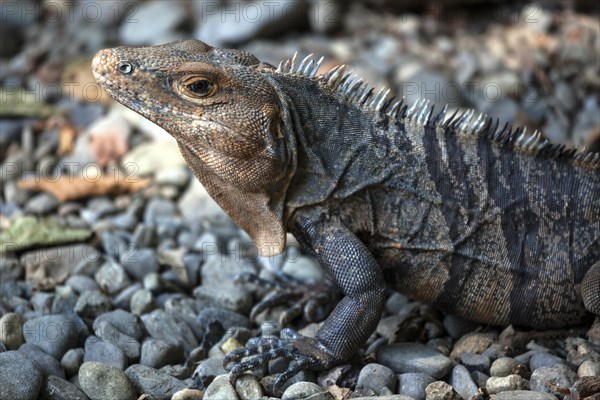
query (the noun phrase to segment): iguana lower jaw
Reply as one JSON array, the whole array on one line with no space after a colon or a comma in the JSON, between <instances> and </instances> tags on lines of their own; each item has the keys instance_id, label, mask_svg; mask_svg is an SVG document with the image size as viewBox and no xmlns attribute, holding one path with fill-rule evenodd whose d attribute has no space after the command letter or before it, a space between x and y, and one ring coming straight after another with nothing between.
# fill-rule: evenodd
<instances>
[{"instance_id":1,"label":"iguana lower jaw","mask_svg":"<svg viewBox=\"0 0 600 400\"><path fill-rule=\"evenodd\" d=\"M282 252L285 246L286 231L284 217L285 193L293 172L292 152L283 132L279 99L274 87L255 69L273 68L260 63L254 56L242 51L217 49L198 41L184 41L150 48L134 48L120 47L102 50L93 57L92 69L100 86L119 102L162 127L176 139L190 168L211 195L239 226L246 230L256 245L260 254L268 256Z\"/></svg>"}]
</instances>

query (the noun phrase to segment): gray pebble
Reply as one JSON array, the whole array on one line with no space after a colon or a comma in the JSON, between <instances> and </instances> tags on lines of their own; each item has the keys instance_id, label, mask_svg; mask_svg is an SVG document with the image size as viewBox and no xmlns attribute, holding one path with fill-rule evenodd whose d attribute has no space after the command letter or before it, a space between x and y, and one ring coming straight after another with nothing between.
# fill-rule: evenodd
<instances>
[{"instance_id":1,"label":"gray pebble","mask_svg":"<svg viewBox=\"0 0 600 400\"><path fill-rule=\"evenodd\" d=\"M426 396L425 390L427 386L436 381L431 376L421 373L406 373L398 375L399 385L399 394L412 397L416 400L425 400Z\"/></svg>"},{"instance_id":2,"label":"gray pebble","mask_svg":"<svg viewBox=\"0 0 600 400\"><path fill-rule=\"evenodd\" d=\"M490 368L490 375L494 377L504 377L512 374L514 369L520 364L512 358L507 357L503 357L498 359L493 362Z\"/></svg>"},{"instance_id":3,"label":"gray pebble","mask_svg":"<svg viewBox=\"0 0 600 400\"><path fill-rule=\"evenodd\" d=\"M550 366L558 364L565 364L565 360L561 358L546 352L536 352L531 358L529 362L530 371L534 372L536 370L541 367Z\"/></svg>"},{"instance_id":4,"label":"gray pebble","mask_svg":"<svg viewBox=\"0 0 600 400\"><path fill-rule=\"evenodd\" d=\"M206 287L219 287L228 286L237 288L238 291L240 288L234 285L234 278L240 274L247 273L257 273L256 269L247 259L237 259L233 256L225 256L217 254L211 254L206 256L206 261L201 270L202 280L202 285Z\"/></svg>"},{"instance_id":5,"label":"gray pebble","mask_svg":"<svg viewBox=\"0 0 600 400\"><path fill-rule=\"evenodd\" d=\"M213 321L219 321L226 331L227 329L240 327L247 328L251 328L252 325L249 319L243 315L227 309L207 307L200 312L197 318L197 324L203 328Z\"/></svg>"},{"instance_id":6,"label":"gray pebble","mask_svg":"<svg viewBox=\"0 0 600 400\"><path fill-rule=\"evenodd\" d=\"M449 382L454 389L462 398L466 399L470 399L478 392L478 388L471 376L468 370L464 366L460 365L456 365L452 370Z\"/></svg>"},{"instance_id":7,"label":"gray pebble","mask_svg":"<svg viewBox=\"0 0 600 400\"><path fill-rule=\"evenodd\" d=\"M119 309L102 314L94 320L94 330L96 325L104 321L108 322L116 329L120 332L138 341L143 338L143 330L140 321L136 315L120 309Z\"/></svg>"},{"instance_id":8,"label":"gray pebble","mask_svg":"<svg viewBox=\"0 0 600 400\"><path fill-rule=\"evenodd\" d=\"M428 385L425 390L426 394L426 400L461 400L461 397L453 390L452 386L445 382L441 381L437 381Z\"/></svg>"},{"instance_id":9,"label":"gray pebble","mask_svg":"<svg viewBox=\"0 0 600 400\"><path fill-rule=\"evenodd\" d=\"M55 376L49 376L45 385L43 386L41 396L47 400L89 400L88 396L76 386L72 383Z\"/></svg>"},{"instance_id":10,"label":"gray pebble","mask_svg":"<svg viewBox=\"0 0 600 400\"><path fill-rule=\"evenodd\" d=\"M61 359L60 363L64 370L67 377L71 377L77 375L78 371L80 367L83 362L84 354L84 348L77 348L68 350Z\"/></svg>"},{"instance_id":11,"label":"gray pebble","mask_svg":"<svg viewBox=\"0 0 600 400\"><path fill-rule=\"evenodd\" d=\"M119 309L130 310L131 299L136 291L142 289L142 285L140 282L136 282L121 291L114 297L112 299L114 306Z\"/></svg>"},{"instance_id":12,"label":"gray pebble","mask_svg":"<svg viewBox=\"0 0 600 400\"><path fill-rule=\"evenodd\" d=\"M161 340L149 339L144 342L141 349L141 355L140 364L154 368L160 368L166 365L178 364L184 360L183 347L179 345L171 343L167 343Z\"/></svg>"},{"instance_id":13,"label":"gray pebble","mask_svg":"<svg viewBox=\"0 0 600 400\"><path fill-rule=\"evenodd\" d=\"M85 362L80 368L78 377L81 388L91 400L136 400L137 394L134 386L125 373L121 370L115 367L101 363L95 362Z\"/></svg>"},{"instance_id":14,"label":"gray pebble","mask_svg":"<svg viewBox=\"0 0 600 400\"><path fill-rule=\"evenodd\" d=\"M20 347L18 351L28 357L44 375L46 377L54 375L63 378L66 376L58 360L46 353L38 347L31 344L25 343Z\"/></svg>"},{"instance_id":15,"label":"gray pebble","mask_svg":"<svg viewBox=\"0 0 600 400\"><path fill-rule=\"evenodd\" d=\"M105 342L111 343L120 349L130 362L135 362L139 359L140 355L141 344L136 339L121 332L116 327L106 320L99 320L98 317L94 323L94 334Z\"/></svg>"},{"instance_id":16,"label":"gray pebble","mask_svg":"<svg viewBox=\"0 0 600 400\"><path fill-rule=\"evenodd\" d=\"M98 362L124 370L128 364L127 358L121 349L112 343L103 341L94 336L89 336L85 343L84 363L87 362Z\"/></svg>"},{"instance_id":17,"label":"gray pebble","mask_svg":"<svg viewBox=\"0 0 600 400\"><path fill-rule=\"evenodd\" d=\"M26 203L25 208L26 213L33 214L42 215L47 214L56 210L59 204L58 200L54 196L45 193L41 193L33 196L30 200Z\"/></svg>"},{"instance_id":18,"label":"gray pebble","mask_svg":"<svg viewBox=\"0 0 600 400\"><path fill-rule=\"evenodd\" d=\"M156 369L140 364L136 364L129 367L125 372L139 393L143 393L147 394L152 398L158 400L169 400L175 392L185 389L186 385L184 382L169 375L162 373Z\"/></svg>"},{"instance_id":19,"label":"gray pebble","mask_svg":"<svg viewBox=\"0 0 600 400\"><path fill-rule=\"evenodd\" d=\"M50 314L51 312L52 305L54 301L55 295L54 293L46 292L37 292L31 297L30 302L34 310L42 314Z\"/></svg>"},{"instance_id":20,"label":"gray pebble","mask_svg":"<svg viewBox=\"0 0 600 400\"><path fill-rule=\"evenodd\" d=\"M464 365L469 371L478 371L488 373L490 368L490 358L482 354L476 354L467 352L460 355L458 359L460 363Z\"/></svg>"},{"instance_id":21,"label":"gray pebble","mask_svg":"<svg viewBox=\"0 0 600 400\"><path fill-rule=\"evenodd\" d=\"M143 323L147 331L153 338L165 341L165 342L183 346L186 355L200 344L199 343L189 325L182 321L177 320L174 316L162 310L156 310L141 317Z\"/></svg>"},{"instance_id":22,"label":"gray pebble","mask_svg":"<svg viewBox=\"0 0 600 400\"><path fill-rule=\"evenodd\" d=\"M156 307L152 293L152 292L146 289L140 289L135 292L131 298L130 306L131 312L135 315L142 316L140 315L145 314L151 311Z\"/></svg>"},{"instance_id":23,"label":"gray pebble","mask_svg":"<svg viewBox=\"0 0 600 400\"><path fill-rule=\"evenodd\" d=\"M454 339L458 339L468 333L472 332L479 325L475 323L451 314L444 316L443 324L445 329L449 336Z\"/></svg>"},{"instance_id":24,"label":"gray pebble","mask_svg":"<svg viewBox=\"0 0 600 400\"><path fill-rule=\"evenodd\" d=\"M447 374L452 369L452 361L447 357L435 350L421 344L415 343L398 343L378 348L376 355L376 360L380 363L390 368L396 373L415 372L420 372L438 379Z\"/></svg>"},{"instance_id":25,"label":"gray pebble","mask_svg":"<svg viewBox=\"0 0 600 400\"><path fill-rule=\"evenodd\" d=\"M4 399L36 400L43 383L43 374L30 359L30 358L18 351L9 351L0 353L0 385L2 397Z\"/></svg>"},{"instance_id":26,"label":"gray pebble","mask_svg":"<svg viewBox=\"0 0 600 400\"><path fill-rule=\"evenodd\" d=\"M357 388L362 388L371 389L375 394L379 395L383 387L386 387L390 390L394 390L397 379L393 371L388 367L375 363L370 363L362 368L358 377Z\"/></svg>"},{"instance_id":27,"label":"gray pebble","mask_svg":"<svg viewBox=\"0 0 600 400\"><path fill-rule=\"evenodd\" d=\"M202 389L207 387L217 376L226 374L228 373L223 366L223 360L216 358L209 358L200 362L193 373L192 378L196 386Z\"/></svg>"},{"instance_id":28,"label":"gray pebble","mask_svg":"<svg viewBox=\"0 0 600 400\"><path fill-rule=\"evenodd\" d=\"M82 293L75 306L74 310L80 317L94 320L98 316L111 310L112 306L110 301L106 295L97 290L91 290Z\"/></svg>"},{"instance_id":29,"label":"gray pebble","mask_svg":"<svg viewBox=\"0 0 600 400\"><path fill-rule=\"evenodd\" d=\"M134 253L132 255L126 254L121 255L121 264L128 274L135 279L139 281L143 280L144 276L150 273L157 273L159 270L159 265L157 259L156 251L151 248L140 248L136 248Z\"/></svg>"},{"instance_id":30,"label":"gray pebble","mask_svg":"<svg viewBox=\"0 0 600 400\"><path fill-rule=\"evenodd\" d=\"M491 377L487 380L486 385L486 390L491 394L499 393L504 391L529 389L529 382L520 376L521 375L512 374L505 377Z\"/></svg>"},{"instance_id":31,"label":"gray pebble","mask_svg":"<svg viewBox=\"0 0 600 400\"><path fill-rule=\"evenodd\" d=\"M45 352L57 359L60 359L68 349L79 346L88 334L87 328L81 319L73 314L58 314L56 315L49 315L31 319L25 322L23 329L24 336L27 343L37 346Z\"/></svg>"},{"instance_id":32,"label":"gray pebble","mask_svg":"<svg viewBox=\"0 0 600 400\"><path fill-rule=\"evenodd\" d=\"M155 179L158 184L165 185L172 185L181 188L186 186L190 178L190 170L186 167L178 166L174 166L156 171Z\"/></svg>"},{"instance_id":33,"label":"gray pebble","mask_svg":"<svg viewBox=\"0 0 600 400\"><path fill-rule=\"evenodd\" d=\"M489 377L488 375L479 371L475 371L470 373L471 376L476 385L480 388L485 388L487 380Z\"/></svg>"},{"instance_id":34,"label":"gray pebble","mask_svg":"<svg viewBox=\"0 0 600 400\"><path fill-rule=\"evenodd\" d=\"M76 293L80 294L86 291L91 290L99 290L99 287L95 281L91 278L85 275L72 275L66 280L65 284L73 289Z\"/></svg>"},{"instance_id":35,"label":"gray pebble","mask_svg":"<svg viewBox=\"0 0 600 400\"><path fill-rule=\"evenodd\" d=\"M203 400L218 400L229 399L234 400L239 398L234 388L230 383L228 375L220 375L215 378L205 390Z\"/></svg>"},{"instance_id":36,"label":"gray pebble","mask_svg":"<svg viewBox=\"0 0 600 400\"><path fill-rule=\"evenodd\" d=\"M12 350L18 349L24 341L23 330L23 321L21 316L15 313L7 313L0 318L0 342L4 343L7 349Z\"/></svg>"},{"instance_id":37,"label":"gray pebble","mask_svg":"<svg viewBox=\"0 0 600 400\"><path fill-rule=\"evenodd\" d=\"M201 301L209 307L224 308L243 314L248 314L253 306L253 301L252 294L244 288L226 285L213 286L203 283L202 285L195 288L193 292L194 297Z\"/></svg>"},{"instance_id":38,"label":"gray pebble","mask_svg":"<svg viewBox=\"0 0 600 400\"><path fill-rule=\"evenodd\" d=\"M144 211L143 221L145 225L152 226L156 226L165 221L171 220L175 217L176 211L176 205L172 201L168 200L158 197L154 197L148 202Z\"/></svg>"},{"instance_id":39,"label":"gray pebble","mask_svg":"<svg viewBox=\"0 0 600 400\"><path fill-rule=\"evenodd\" d=\"M548 393L533 391L525 390L510 390L495 394L490 397L491 400L558 400L557 397L552 395Z\"/></svg>"},{"instance_id":40,"label":"gray pebble","mask_svg":"<svg viewBox=\"0 0 600 400\"><path fill-rule=\"evenodd\" d=\"M555 394L556 392L545 382L549 382L559 387L564 387L571 388L577 379L577 375L571 368L566 365L560 364L555 364L557 365L539 367L532 373L530 381L531 390Z\"/></svg>"},{"instance_id":41,"label":"gray pebble","mask_svg":"<svg viewBox=\"0 0 600 400\"><path fill-rule=\"evenodd\" d=\"M127 275L123 267L119 264L111 260L107 260L95 274L95 279L99 286L110 294L115 294L131 284L130 280Z\"/></svg>"}]
</instances>

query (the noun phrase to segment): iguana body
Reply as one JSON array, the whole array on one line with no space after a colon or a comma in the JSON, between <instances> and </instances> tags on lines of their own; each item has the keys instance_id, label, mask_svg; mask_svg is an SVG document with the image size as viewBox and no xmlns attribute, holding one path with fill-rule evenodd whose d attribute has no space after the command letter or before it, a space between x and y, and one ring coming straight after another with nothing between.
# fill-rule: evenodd
<instances>
[{"instance_id":1,"label":"iguana body","mask_svg":"<svg viewBox=\"0 0 600 400\"><path fill-rule=\"evenodd\" d=\"M312 340L287 331L289 338L267 340L231 355L230 360L258 354L256 358L234 366L234 375L267 359L286 355L295 359L289 370L280 377L279 384L303 367L323 369L347 359L365 342L378 323L385 299L386 286L468 319L498 325L514 324L543 329L578 324L586 314L600 315L600 155L564 150L535 134L508 127L499 128L492 118L474 117L472 113L447 117L421 102L411 108L366 90L362 80L352 80L341 66L322 76L315 76L318 66L311 60L297 64L294 58L275 69L246 52L213 48L193 39L150 48L117 48L100 51L92 64L99 83L118 101L165 128L177 139L187 163L217 202L248 232L264 255L282 252L288 230L319 261L345 295Z\"/></svg>"}]
</instances>

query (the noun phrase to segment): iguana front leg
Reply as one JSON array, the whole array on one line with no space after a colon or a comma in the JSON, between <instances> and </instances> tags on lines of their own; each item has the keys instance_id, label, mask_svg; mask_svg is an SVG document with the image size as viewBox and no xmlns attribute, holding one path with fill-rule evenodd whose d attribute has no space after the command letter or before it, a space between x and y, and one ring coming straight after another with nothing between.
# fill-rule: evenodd
<instances>
[{"instance_id":1,"label":"iguana front leg","mask_svg":"<svg viewBox=\"0 0 600 400\"><path fill-rule=\"evenodd\" d=\"M584 305L586 309L596 316L595 322L591 329L589 330L588 335L591 340L599 344L600 344L600 261L594 264L586 273L582 282L581 289L581 293Z\"/></svg>"},{"instance_id":2,"label":"iguana front leg","mask_svg":"<svg viewBox=\"0 0 600 400\"><path fill-rule=\"evenodd\" d=\"M325 210L312 209L304 211L297 211L293 218L292 232L305 249L315 256L322 266L343 292L344 296L316 334L314 339L301 336L290 329L282 330L282 339L274 338L263 338L255 339L244 349L233 351L226 356L225 362L238 361L247 356L256 356L234 366L231 371L232 380L244 371L266 364L269 360L284 356L292 359L289 369L278 377L274 385L274 391L278 390L286 381L302 369L322 370L349 359L366 341L377 325L385 302L385 282L379 266L364 244L334 216L330 216Z\"/></svg>"}]
</instances>

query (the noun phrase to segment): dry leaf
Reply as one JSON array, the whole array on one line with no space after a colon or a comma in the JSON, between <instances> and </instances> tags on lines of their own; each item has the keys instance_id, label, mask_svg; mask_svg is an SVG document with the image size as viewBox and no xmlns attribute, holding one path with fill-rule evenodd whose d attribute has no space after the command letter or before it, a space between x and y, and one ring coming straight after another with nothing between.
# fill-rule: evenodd
<instances>
[{"instance_id":1,"label":"dry leaf","mask_svg":"<svg viewBox=\"0 0 600 400\"><path fill-rule=\"evenodd\" d=\"M40 191L44 191L51 194L61 202L94 196L103 195L110 195L136 192L148 186L150 180L130 177L123 177L118 175L104 175L97 178L64 176L59 178L51 178L46 177L33 180L22 181L17 184L20 189Z\"/></svg>"}]
</instances>

